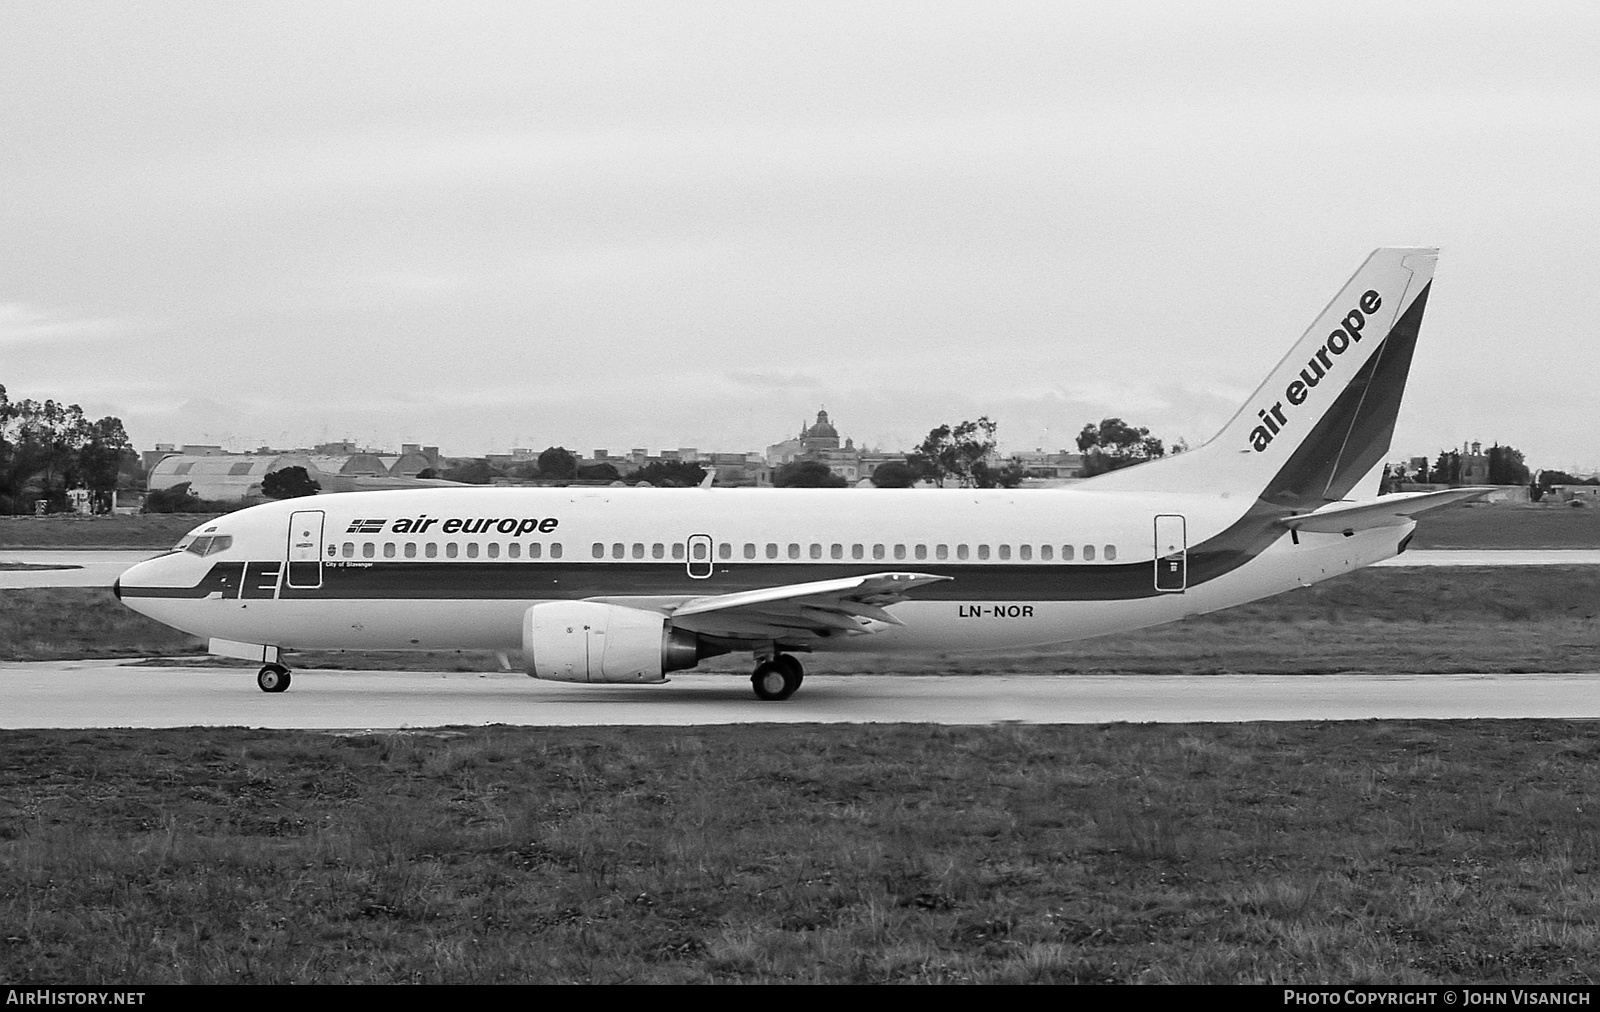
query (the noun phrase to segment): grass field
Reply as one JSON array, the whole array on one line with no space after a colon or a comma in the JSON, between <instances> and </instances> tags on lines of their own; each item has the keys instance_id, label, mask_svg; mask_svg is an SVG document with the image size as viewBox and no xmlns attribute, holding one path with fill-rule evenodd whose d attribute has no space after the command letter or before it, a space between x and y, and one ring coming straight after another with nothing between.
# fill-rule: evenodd
<instances>
[{"instance_id":1,"label":"grass field","mask_svg":"<svg viewBox=\"0 0 1600 1012\"><path fill-rule=\"evenodd\" d=\"M568 729L490 728L363 736L220 729L0 732L0 982L1031 982L1303 982L1596 983L1600 957L1600 724L1546 721L1379 722L1069 727L787 726ZM812 672L1289 672L1600 671L1600 567L1367 570L1231 611L1142 632L1002 658L807 659ZM198 642L131 613L101 589L0 591L0 660L200 654ZM292 665L478 669L498 665L489 654L297 654ZM1446 534L1509 540L1500 520L1518 510L1476 508ZM1571 510L1561 547L1593 547ZM719 657L707 667L744 676L744 661Z\"/></svg>"},{"instance_id":2,"label":"grass field","mask_svg":"<svg viewBox=\"0 0 1600 1012\"><path fill-rule=\"evenodd\" d=\"M157 982L825 981L1126 982L1595 982L1600 973L1600 732L1594 724L1513 721L1101 727L753 726L694 729L505 729L350 737L246 730L7 732L0 738L0 981Z\"/></svg>"}]
</instances>

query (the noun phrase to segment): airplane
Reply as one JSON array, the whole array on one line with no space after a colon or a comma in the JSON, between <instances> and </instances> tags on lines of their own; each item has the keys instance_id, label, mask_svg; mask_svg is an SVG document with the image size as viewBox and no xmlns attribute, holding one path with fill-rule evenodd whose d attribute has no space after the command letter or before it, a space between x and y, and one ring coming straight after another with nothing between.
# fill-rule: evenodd
<instances>
[{"instance_id":1,"label":"airplane","mask_svg":"<svg viewBox=\"0 0 1600 1012\"><path fill-rule=\"evenodd\" d=\"M1199 447L1053 489L990 490L662 489L608 487L446 488L339 493L264 503L210 521L187 534L171 551L127 569L113 590L133 610L207 640L209 653L260 662L258 688L274 694L290 687L286 650L520 650L527 674L564 683L654 684L709 657L739 651L753 655L752 687L760 700L786 700L802 685L804 653L973 652L1043 647L1175 621L1313 584L1404 552L1421 513L1488 492L1479 488L1346 499L1387 455L1437 257L1432 248L1382 248L1373 252L1218 435Z\"/></svg>"}]
</instances>

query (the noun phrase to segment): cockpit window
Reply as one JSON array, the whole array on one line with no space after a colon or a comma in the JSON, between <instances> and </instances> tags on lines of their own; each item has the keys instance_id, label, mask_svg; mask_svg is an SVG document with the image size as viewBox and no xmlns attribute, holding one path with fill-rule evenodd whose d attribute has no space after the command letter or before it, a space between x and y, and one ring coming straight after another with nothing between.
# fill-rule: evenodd
<instances>
[{"instance_id":1,"label":"cockpit window","mask_svg":"<svg viewBox=\"0 0 1600 1012\"><path fill-rule=\"evenodd\" d=\"M192 539L186 546L180 541L181 549L200 556L206 556L224 551L230 548L233 540L231 536L204 536Z\"/></svg>"}]
</instances>

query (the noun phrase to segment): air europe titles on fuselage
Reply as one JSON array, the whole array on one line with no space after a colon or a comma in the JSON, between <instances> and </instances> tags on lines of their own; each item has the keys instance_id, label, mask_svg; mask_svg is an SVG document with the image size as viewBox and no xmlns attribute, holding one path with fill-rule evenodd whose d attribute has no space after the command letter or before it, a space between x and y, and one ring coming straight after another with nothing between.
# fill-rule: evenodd
<instances>
[{"instance_id":1,"label":"air europe titles on fuselage","mask_svg":"<svg viewBox=\"0 0 1600 1012\"><path fill-rule=\"evenodd\" d=\"M1321 347L1317 348L1306 367L1300 370L1298 378L1290 382L1283 395L1293 409L1307 400L1311 388L1316 387L1333 369L1334 357L1342 355L1352 344L1360 342L1367 317L1381 307L1382 301L1378 291L1368 290L1361 297L1357 308L1350 309L1341 321L1341 326L1333 330ZM1250 437L1252 449L1257 452L1265 451L1277 434L1290 422L1282 400L1257 411L1262 423L1252 430Z\"/></svg>"},{"instance_id":2,"label":"air europe titles on fuselage","mask_svg":"<svg viewBox=\"0 0 1600 1012\"><path fill-rule=\"evenodd\" d=\"M396 519L391 525L387 519L356 519L351 522L346 533L378 534L387 531L394 534L486 534L497 533L509 536L522 536L532 533L550 534L555 531L559 523L558 518L448 518L430 517L424 514L417 517Z\"/></svg>"}]
</instances>

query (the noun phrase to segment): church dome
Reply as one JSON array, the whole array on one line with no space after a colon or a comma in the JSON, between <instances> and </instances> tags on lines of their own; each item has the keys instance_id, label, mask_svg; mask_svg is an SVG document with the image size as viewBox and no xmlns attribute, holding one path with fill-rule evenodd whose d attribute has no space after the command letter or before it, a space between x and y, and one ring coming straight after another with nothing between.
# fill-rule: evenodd
<instances>
[{"instance_id":1,"label":"church dome","mask_svg":"<svg viewBox=\"0 0 1600 1012\"><path fill-rule=\"evenodd\" d=\"M838 431L831 425L826 410L820 410L817 417L817 422L807 431L806 435L811 438L838 438Z\"/></svg>"}]
</instances>

